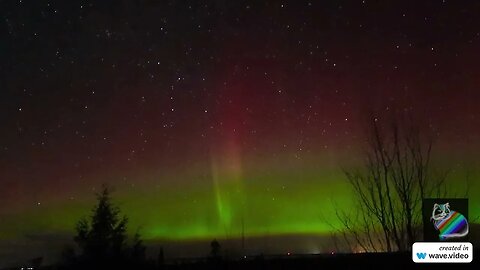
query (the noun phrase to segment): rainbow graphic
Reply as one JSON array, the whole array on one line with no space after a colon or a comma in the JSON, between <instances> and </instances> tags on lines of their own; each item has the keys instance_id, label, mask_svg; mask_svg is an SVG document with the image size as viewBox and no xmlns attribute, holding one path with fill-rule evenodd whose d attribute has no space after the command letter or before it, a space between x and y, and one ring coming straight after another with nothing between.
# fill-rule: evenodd
<instances>
[{"instance_id":1,"label":"rainbow graphic","mask_svg":"<svg viewBox=\"0 0 480 270\"><path fill-rule=\"evenodd\" d=\"M443 219L437 220L434 223L435 228L440 231L439 238L442 240L448 239L446 238L462 237L468 234L468 223L466 219L463 215L456 211L450 211Z\"/></svg>"}]
</instances>

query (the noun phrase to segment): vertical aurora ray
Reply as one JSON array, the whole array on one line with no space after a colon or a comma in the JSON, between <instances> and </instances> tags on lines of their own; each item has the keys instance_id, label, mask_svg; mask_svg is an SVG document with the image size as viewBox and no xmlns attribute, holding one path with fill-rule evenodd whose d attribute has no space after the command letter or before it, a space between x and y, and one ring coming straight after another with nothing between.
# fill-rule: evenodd
<instances>
[{"instance_id":1,"label":"vertical aurora ray","mask_svg":"<svg viewBox=\"0 0 480 270\"><path fill-rule=\"evenodd\" d=\"M231 139L224 144L215 154L212 154L211 163L211 176L219 225L223 228L227 238L238 226L237 221L241 220L243 213L244 200L245 200L242 178L242 171L241 158L237 143L234 137L229 136Z\"/></svg>"},{"instance_id":2,"label":"vertical aurora ray","mask_svg":"<svg viewBox=\"0 0 480 270\"><path fill-rule=\"evenodd\" d=\"M221 134L217 139L216 143L211 145L211 174L217 212L220 227L223 227L226 238L234 234L238 235L242 227L244 213L245 199L242 168L242 155L241 151L242 139L242 123L246 120L247 116L241 111L243 100L241 92L241 87L236 86L228 89L226 93L225 98L229 100L235 100L236 103L226 102L216 107L218 118L218 122L221 123Z\"/></svg>"},{"instance_id":3,"label":"vertical aurora ray","mask_svg":"<svg viewBox=\"0 0 480 270\"><path fill-rule=\"evenodd\" d=\"M219 179L220 178L218 168L216 162L212 161L212 174L213 188L215 196L215 200L218 218L219 218L219 223L223 226L229 226L231 221L231 210L226 200L223 196L222 187L220 186Z\"/></svg>"}]
</instances>

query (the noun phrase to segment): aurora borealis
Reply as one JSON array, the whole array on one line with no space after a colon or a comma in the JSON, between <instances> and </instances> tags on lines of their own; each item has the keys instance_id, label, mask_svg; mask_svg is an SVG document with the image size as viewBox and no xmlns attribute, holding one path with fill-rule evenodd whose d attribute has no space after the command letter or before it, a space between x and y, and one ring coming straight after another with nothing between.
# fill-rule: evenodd
<instances>
[{"instance_id":1,"label":"aurora borealis","mask_svg":"<svg viewBox=\"0 0 480 270\"><path fill-rule=\"evenodd\" d=\"M95 201L94 193L104 182L114 187L113 198L129 218L130 231L139 228L147 241L183 241L272 236L329 235L338 223L332 216L335 208L356 209L342 169L361 165L366 111L373 111L380 120L395 112L412 114L425 129L435 135L434 160L437 168L450 167L449 183L461 187L467 177L470 181L470 216L480 215L479 184L480 94L479 53L480 37L479 4L440 0L413 4L370 1L179 1L124 0L81 1L7 0L0 3L0 106L0 259L17 255L24 249L33 257L40 247L72 236L76 220L88 214ZM286 240L284 250L291 250Z\"/></svg>"}]
</instances>

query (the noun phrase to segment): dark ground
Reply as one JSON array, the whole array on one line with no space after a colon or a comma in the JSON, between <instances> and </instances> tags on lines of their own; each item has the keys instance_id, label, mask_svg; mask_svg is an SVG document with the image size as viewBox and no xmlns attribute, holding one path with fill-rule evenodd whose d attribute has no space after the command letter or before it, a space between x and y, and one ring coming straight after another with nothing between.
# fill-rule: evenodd
<instances>
[{"instance_id":1,"label":"dark ground","mask_svg":"<svg viewBox=\"0 0 480 270\"><path fill-rule=\"evenodd\" d=\"M227 260L211 258L199 259L185 259L173 261L160 265L156 262L152 261L135 264L120 264L110 263L90 265L75 263L70 265L41 267L40 269L48 270L53 269L64 270L77 269L134 269L157 270L224 269L234 270L241 269L330 269L420 269L478 269L479 265L475 258L479 256L478 251L474 255L474 261L469 264L416 264L412 262L411 253L351 254L321 255L261 256L253 257L240 260ZM20 269L21 266L17 268L8 268L11 269Z\"/></svg>"}]
</instances>

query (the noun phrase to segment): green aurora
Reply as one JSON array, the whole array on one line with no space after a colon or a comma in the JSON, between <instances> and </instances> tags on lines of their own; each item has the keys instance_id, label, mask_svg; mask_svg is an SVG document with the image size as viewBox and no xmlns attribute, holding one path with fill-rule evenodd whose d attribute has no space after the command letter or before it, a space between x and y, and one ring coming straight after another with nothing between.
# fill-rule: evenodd
<instances>
[{"instance_id":1,"label":"green aurora","mask_svg":"<svg viewBox=\"0 0 480 270\"><path fill-rule=\"evenodd\" d=\"M114 200L129 219L129 229L133 234L138 228L146 240L177 240L181 241L217 239L235 239L243 236L248 237L313 234L328 235L341 226L334 214L335 208L343 210L354 209L352 194L341 170L333 166L320 167L318 162L298 160L282 167L277 164L258 168L243 168L241 175L239 171L222 171L214 168L210 173L194 170L160 176L168 178L158 182L158 173L153 170L140 173L132 172L126 179L143 178L134 185L117 181L114 185ZM17 238L33 232L58 233L73 235L75 224L81 216L86 216L95 202L94 191L90 189L83 189L80 197L71 199L61 194L54 196L38 205L33 209L16 209L22 213L8 218L0 224L1 238ZM478 196L470 196L470 216L478 216L480 212ZM118 175L101 175L102 179L112 180L122 177ZM460 179L463 173L459 171L451 175L449 179ZM469 190L478 190L477 186L471 186Z\"/></svg>"}]
</instances>

